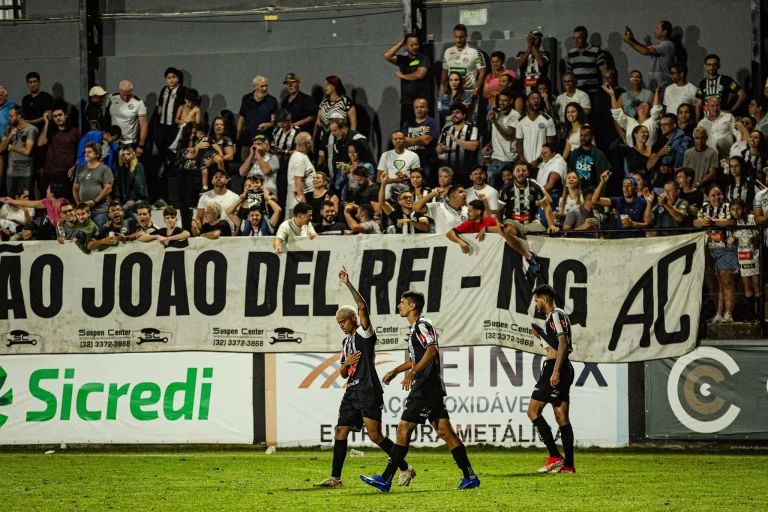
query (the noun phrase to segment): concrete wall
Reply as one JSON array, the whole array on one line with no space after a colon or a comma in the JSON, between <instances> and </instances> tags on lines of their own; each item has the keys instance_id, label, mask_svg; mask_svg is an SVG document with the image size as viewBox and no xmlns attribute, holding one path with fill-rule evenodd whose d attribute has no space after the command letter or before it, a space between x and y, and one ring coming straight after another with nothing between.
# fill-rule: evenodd
<instances>
[{"instance_id":1,"label":"concrete wall","mask_svg":"<svg viewBox=\"0 0 768 512\"><path fill-rule=\"evenodd\" d=\"M279 13L280 19L267 29L262 16L249 16L183 19L150 19L105 21L105 55L100 67L100 84L113 92L121 79L133 80L137 94L151 104L164 83L162 73L167 66L177 66L188 74L187 85L197 88L204 96L204 109L213 117L222 109L238 110L241 97L250 91L252 77L260 73L270 80L270 92L279 97L283 94L282 80L288 71L302 75L304 91L319 90L326 75L338 74L359 106L363 131L373 138L377 149L396 126L399 115L399 82L393 75L396 69L383 60L382 53L402 36L402 14L397 6L373 8L327 7L342 2L335 0L260 1L226 0L190 1L164 0L104 0L105 12L163 12L263 7L266 3L282 6L326 5L311 12ZM722 72L734 76L743 85L748 85L751 50L750 0L709 0L705 17L699 1L683 0L666 4L666 9L652 12L644 4L595 0L543 0L473 4L470 8L489 8L487 26L469 27L470 37L486 53L499 49L507 53L509 62L524 45L524 37L531 28L539 26L556 41L561 56L571 45L572 28L581 23L591 29L590 40L613 54L622 84L626 82L629 70L636 68L647 73L649 62L620 41L624 25L630 25L639 39L650 34L661 16L671 21L688 54L691 81L697 82L703 75L703 57L710 52L720 53L723 63ZM55 85L70 102L75 102L78 89L78 32L76 23L0 25L0 44L5 50L0 61L0 82L9 87L14 101L26 93L23 74L35 67L41 73L46 91ZM427 9L428 33L435 35L434 51L440 58L444 49L452 44L452 28L458 21L461 7L446 5ZM76 14L77 1L29 0L27 6L28 15ZM505 39L504 30L510 31L510 39Z\"/></svg>"}]
</instances>

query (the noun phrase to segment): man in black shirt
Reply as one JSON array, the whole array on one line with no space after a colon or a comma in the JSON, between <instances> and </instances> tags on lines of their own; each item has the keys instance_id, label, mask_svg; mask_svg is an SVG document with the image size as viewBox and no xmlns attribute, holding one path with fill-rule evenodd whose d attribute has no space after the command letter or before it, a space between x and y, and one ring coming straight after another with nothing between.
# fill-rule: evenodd
<instances>
[{"instance_id":1,"label":"man in black shirt","mask_svg":"<svg viewBox=\"0 0 768 512\"><path fill-rule=\"evenodd\" d=\"M338 215L337 206L331 201L327 200L322 203L321 215L322 222L313 224L316 233L319 235L343 235L345 230L349 229L347 225L337 221Z\"/></svg>"},{"instance_id":2,"label":"man in black shirt","mask_svg":"<svg viewBox=\"0 0 768 512\"><path fill-rule=\"evenodd\" d=\"M112 245L117 245L121 242L133 241L143 234L137 222L132 218L125 218L124 211L122 205L115 201L110 203L108 212L109 220L104 226L97 226L99 230L88 244L88 250L94 250Z\"/></svg>"},{"instance_id":3,"label":"man in black shirt","mask_svg":"<svg viewBox=\"0 0 768 512\"><path fill-rule=\"evenodd\" d=\"M391 63L397 65L399 69L394 75L401 80L401 108L400 127L406 122L414 119L414 111L413 106L415 98L429 98L429 80L428 75L431 65L429 57L419 51L419 40L417 34L406 34L403 40L388 50L384 55L385 59ZM402 47L406 47L406 55L395 55Z\"/></svg>"},{"instance_id":4,"label":"man in black shirt","mask_svg":"<svg viewBox=\"0 0 768 512\"><path fill-rule=\"evenodd\" d=\"M370 477L361 476L362 481L384 492L389 492L395 471L406 457L412 432L420 424L428 420L436 432L447 445L463 474L462 478L457 489L472 489L480 486L480 480L473 470L468 458L465 446L455 433L443 401L446 394L440 367L440 358L438 352L438 335L434 325L422 313L425 303L424 294L414 291L407 291L402 294L398 309L400 316L406 318L411 326L408 341L410 360L384 375L383 382L388 385L397 374L410 370L402 382L403 390L410 391L397 430L397 442L392 448L387 466L383 474Z\"/></svg>"},{"instance_id":5,"label":"man in black shirt","mask_svg":"<svg viewBox=\"0 0 768 512\"><path fill-rule=\"evenodd\" d=\"M209 201L205 207L204 212L204 221L202 225L198 219L194 218L191 223L191 235L211 239L217 239L223 236L232 236L232 230L229 221L221 218L222 211L222 207L220 203L213 201Z\"/></svg>"},{"instance_id":6,"label":"man in black shirt","mask_svg":"<svg viewBox=\"0 0 768 512\"><path fill-rule=\"evenodd\" d=\"M386 188L389 176L387 171L381 171L380 176L381 182L378 199L382 214L382 232L388 233L405 234L412 234L427 233L429 230L429 221L426 216L414 210L414 194L411 190L407 190L399 194L397 198L397 204L393 206L385 200Z\"/></svg>"},{"instance_id":7,"label":"man in black shirt","mask_svg":"<svg viewBox=\"0 0 768 512\"><path fill-rule=\"evenodd\" d=\"M287 110L290 114L290 119L295 127L311 133L314 126L318 110L318 106L310 95L300 91L300 85L301 83L299 75L295 73L288 73L283 83L288 91L289 95L282 100L281 108Z\"/></svg>"},{"instance_id":8,"label":"man in black shirt","mask_svg":"<svg viewBox=\"0 0 768 512\"><path fill-rule=\"evenodd\" d=\"M546 359L530 400L527 413L549 451L549 455L544 466L537 471L540 473L550 472L559 468L562 473L575 473L573 458L574 435L569 418L569 391L574 379L574 371L568 357L572 350L572 333L571 324L567 314L555 305L555 291L551 286L544 284L534 289L534 298L536 309L547 316L544 329L534 323L532 332L540 340L542 347L546 349ZM561 456L555 443L550 427L541 414L547 403L552 404L556 420L559 426L565 457Z\"/></svg>"},{"instance_id":9,"label":"man in black shirt","mask_svg":"<svg viewBox=\"0 0 768 512\"><path fill-rule=\"evenodd\" d=\"M719 74L720 64L720 59L718 55L714 54L710 54L705 57L705 71L707 76L700 81L696 94L697 105L696 112L696 122L698 123L701 119L701 114L706 103L709 97L717 97L720 101L721 109L728 111L736 111L739 107L747 98L746 93L738 83L729 76Z\"/></svg>"},{"instance_id":10,"label":"man in black shirt","mask_svg":"<svg viewBox=\"0 0 768 512\"><path fill-rule=\"evenodd\" d=\"M341 472L346 455L348 434L352 431L359 432L365 424L369 439L389 454L395 444L381 432L382 411L384 406L383 391L375 366L375 347L377 338L371 323L366 302L350 282L347 270L343 266L338 277L351 293L357 306L357 310L352 306L343 306L336 312L336 321L346 336L342 343L340 375L347 380L347 388L339 408L338 423L335 429L335 435L332 476L313 486L318 487L342 487ZM398 464L401 470L399 486L408 486L415 475L415 470L406 463L403 457Z\"/></svg>"},{"instance_id":11,"label":"man in black shirt","mask_svg":"<svg viewBox=\"0 0 768 512\"><path fill-rule=\"evenodd\" d=\"M373 204L376 210L379 206L377 202L379 194L379 185L375 183L371 180L369 172L365 167L360 166L353 171L353 177L358 187L352 191L352 202L359 206L365 204Z\"/></svg>"},{"instance_id":12,"label":"man in black shirt","mask_svg":"<svg viewBox=\"0 0 768 512\"><path fill-rule=\"evenodd\" d=\"M27 122L31 123L39 129L43 126L45 113L52 111L54 104L54 98L48 93L40 90L41 82L39 73L31 72L26 75L26 81L30 94L24 96L22 100L22 106L24 110Z\"/></svg>"}]
</instances>

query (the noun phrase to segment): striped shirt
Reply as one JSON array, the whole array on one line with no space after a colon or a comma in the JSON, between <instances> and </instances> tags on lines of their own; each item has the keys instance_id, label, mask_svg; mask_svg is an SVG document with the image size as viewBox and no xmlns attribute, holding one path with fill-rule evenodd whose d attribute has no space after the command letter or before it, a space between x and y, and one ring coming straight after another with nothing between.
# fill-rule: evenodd
<instances>
[{"instance_id":1,"label":"striped shirt","mask_svg":"<svg viewBox=\"0 0 768 512\"><path fill-rule=\"evenodd\" d=\"M452 133L457 139L465 141L478 141L478 133L477 129L473 124L465 123L458 131L455 125L450 125L443 130L440 136L439 143L449 147L450 151L439 155L440 160L453 169L456 174L468 175L472 169L477 163L477 151L470 151L466 150L457 144L454 140L449 137Z\"/></svg>"},{"instance_id":2,"label":"striped shirt","mask_svg":"<svg viewBox=\"0 0 768 512\"><path fill-rule=\"evenodd\" d=\"M589 93L596 92L599 88L602 81L600 69L607 67L607 61L604 53L600 48L588 45L580 54L578 48L569 49L566 65L567 71L573 73L575 77L577 87Z\"/></svg>"},{"instance_id":3,"label":"striped shirt","mask_svg":"<svg viewBox=\"0 0 768 512\"><path fill-rule=\"evenodd\" d=\"M290 130L286 133L279 127L275 128L272 134L272 139L273 145L279 149L286 151L295 150L296 147L295 138L301 131L298 127L292 126Z\"/></svg>"},{"instance_id":4,"label":"striped shirt","mask_svg":"<svg viewBox=\"0 0 768 512\"><path fill-rule=\"evenodd\" d=\"M350 98L344 96L334 103L327 97L322 101L318 108L318 115L323 132L328 132L332 113L333 114L340 114L345 120L347 119L349 110L354 106Z\"/></svg>"},{"instance_id":5,"label":"striped shirt","mask_svg":"<svg viewBox=\"0 0 768 512\"><path fill-rule=\"evenodd\" d=\"M180 87L178 86L173 89L164 86L161 96L161 101L159 102L160 110L160 116L159 123L162 125L175 125L175 112L173 112L174 105L176 105L176 98Z\"/></svg>"}]
</instances>

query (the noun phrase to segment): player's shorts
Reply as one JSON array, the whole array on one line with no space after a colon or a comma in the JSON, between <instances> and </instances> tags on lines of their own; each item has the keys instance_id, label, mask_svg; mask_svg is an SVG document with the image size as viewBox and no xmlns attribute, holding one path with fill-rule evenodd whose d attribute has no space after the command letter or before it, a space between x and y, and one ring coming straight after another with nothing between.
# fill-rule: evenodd
<instances>
[{"instance_id":1,"label":"player's shorts","mask_svg":"<svg viewBox=\"0 0 768 512\"><path fill-rule=\"evenodd\" d=\"M560 380L557 386L552 387L550 381L555 365L556 359L549 359L544 362L540 377L536 384L533 392L530 398L546 403L565 402L569 402L569 391L574 379L574 370L572 364L567 360L561 365L560 374Z\"/></svg>"},{"instance_id":2,"label":"player's shorts","mask_svg":"<svg viewBox=\"0 0 768 512\"><path fill-rule=\"evenodd\" d=\"M408 396L400 419L410 423L423 424L427 421L433 423L441 419L449 419L449 415L445 407L442 395L429 398L418 396L414 397Z\"/></svg>"},{"instance_id":3,"label":"player's shorts","mask_svg":"<svg viewBox=\"0 0 768 512\"><path fill-rule=\"evenodd\" d=\"M513 225L518 232L518 236L522 238L531 233L542 233L548 231L539 220L535 220L531 222L523 223L511 218L509 218L504 221L504 225Z\"/></svg>"},{"instance_id":4,"label":"player's shorts","mask_svg":"<svg viewBox=\"0 0 768 512\"><path fill-rule=\"evenodd\" d=\"M357 432L361 431L364 423L363 418L367 418L381 423L383 407L384 407L383 394L373 390L360 390L348 389L345 393L340 405L337 425L350 427Z\"/></svg>"}]
</instances>

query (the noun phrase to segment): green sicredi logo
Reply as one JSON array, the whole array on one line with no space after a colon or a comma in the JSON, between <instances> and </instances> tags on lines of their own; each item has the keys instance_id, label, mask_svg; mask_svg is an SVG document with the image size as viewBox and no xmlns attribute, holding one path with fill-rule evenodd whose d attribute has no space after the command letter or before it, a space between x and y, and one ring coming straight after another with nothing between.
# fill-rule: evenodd
<instances>
[{"instance_id":1,"label":"green sicredi logo","mask_svg":"<svg viewBox=\"0 0 768 512\"><path fill-rule=\"evenodd\" d=\"M66 421L71 419L73 411L83 421L117 420L119 402L127 402L131 417L140 421L157 420L161 415L168 420L208 420L212 384L213 368L187 368L185 381L170 382L164 389L155 382L123 383L88 382L77 386L73 381L75 377L75 368L63 369L39 369L30 374L29 387L30 395L41 402L40 406L26 412L26 422L44 422L56 419ZM0 368L0 390L6 373ZM10 391L0 399L0 405L8 405L2 401L8 396L13 399ZM196 411L194 406L198 395L200 400ZM5 420L0 416L0 427Z\"/></svg>"},{"instance_id":2,"label":"green sicredi logo","mask_svg":"<svg viewBox=\"0 0 768 512\"><path fill-rule=\"evenodd\" d=\"M11 405L13 402L13 389L8 389L5 393L2 392L5 382L7 378L7 373L1 365L0 368L0 393L2 393L0 396L0 407ZM0 429L6 422L9 417L1 413L0 412Z\"/></svg>"}]
</instances>

